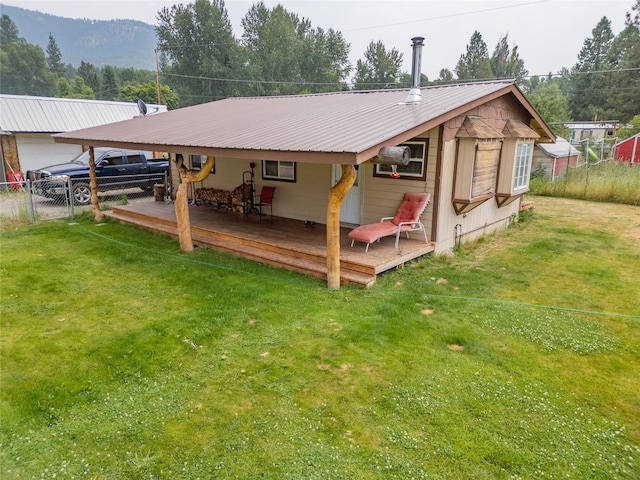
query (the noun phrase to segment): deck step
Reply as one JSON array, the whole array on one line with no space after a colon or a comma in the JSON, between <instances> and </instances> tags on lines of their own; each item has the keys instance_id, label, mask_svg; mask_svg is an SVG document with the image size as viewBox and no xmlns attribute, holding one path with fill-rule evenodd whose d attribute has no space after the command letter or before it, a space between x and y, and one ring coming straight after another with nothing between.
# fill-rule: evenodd
<instances>
[{"instance_id":1,"label":"deck step","mask_svg":"<svg viewBox=\"0 0 640 480\"><path fill-rule=\"evenodd\" d=\"M233 241L230 240L231 235L226 234L220 235L211 235L210 232L204 233L195 227L192 231L192 239L196 244L269 265L294 271L326 280L327 274L327 268L325 260L320 261L303 256L305 255L293 257L289 254L259 247L252 243L237 241L238 237L233 237ZM154 231L158 231L176 238L178 237L177 227L171 222L158 223L156 219L147 218L143 215L138 214L132 215L127 211L120 211L114 208L112 211L104 212L106 216L127 223L133 224ZM341 264L341 284L368 288L376 282L376 275L352 270Z\"/></svg>"}]
</instances>

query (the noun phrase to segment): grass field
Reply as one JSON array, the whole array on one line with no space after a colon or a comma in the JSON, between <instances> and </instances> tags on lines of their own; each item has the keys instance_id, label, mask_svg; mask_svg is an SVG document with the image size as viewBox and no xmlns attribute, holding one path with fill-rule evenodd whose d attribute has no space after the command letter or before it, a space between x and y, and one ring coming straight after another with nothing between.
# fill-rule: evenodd
<instances>
[{"instance_id":1,"label":"grass field","mask_svg":"<svg viewBox=\"0 0 640 480\"><path fill-rule=\"evenodd\" d=\"M203 249L185 255L174 241L146 231L109 222L104 224L53 222L2 230L0 265L1 295L0 479L78 478L89 479L257 479L421 479L640 479L640 207L534 197L535 209L509 230L460 248L453 257L428 257L382 276L372 290L327 290L324 282Z\"/></svg>"},{"instance_id":2,"label":"grass field","mask_svg":"<svg viewBox=\"0 0 640 480\"><path fill-rule=\"evenodd\" d=\"M554 181L542 178L535 171L530 182L531 192L540 195L569 198L592 201L608 202L640 206L640 168L624 162L618 162L609 160L595 165L583 165L578 168L570 168Z\"/></svg>"}]
</instances>

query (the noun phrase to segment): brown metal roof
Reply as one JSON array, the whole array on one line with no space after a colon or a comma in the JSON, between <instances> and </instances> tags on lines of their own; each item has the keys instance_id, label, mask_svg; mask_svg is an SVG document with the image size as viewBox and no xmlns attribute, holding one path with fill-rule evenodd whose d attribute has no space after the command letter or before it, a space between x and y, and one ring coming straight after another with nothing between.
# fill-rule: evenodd
<instances>
[{"instance_id":1,"label":"brown metal roof","mask_svg":"<svg viewBox=\"0 0 640 480\"><path fill-rule=\"evenodd\" d=\"M544 123L512 81L492 81L422 88L422 104L404 104L408 90L353 91L292 96L231 98L97 127L54 135L56 142L102 146L118 146L179 153L195 153L247 159L274 159L306 162L355 164L363 162L376 155L380 147L396 145L457 115L482 102L510 93L514 94L540 123Z\"/></svg>"}]
</instances>

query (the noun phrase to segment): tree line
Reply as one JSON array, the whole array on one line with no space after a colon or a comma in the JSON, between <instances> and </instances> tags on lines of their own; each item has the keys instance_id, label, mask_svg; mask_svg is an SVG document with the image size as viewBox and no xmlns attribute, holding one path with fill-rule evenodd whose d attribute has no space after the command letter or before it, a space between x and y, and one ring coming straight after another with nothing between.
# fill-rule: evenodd
<instances>
[{"instance_id":1,"label":"tree line","mask_svg":"<svg viewBox=\"0 0 640 480\"><path fill-rule=\"evenodd\" d=\"M350 45L339 31L314 27L309 19L303 18L279 5L269 8L261 1L254 4L240 22L244 31L240 39L234 36L224 0L196 0L192 3L165 7L158 12L156 28L161 90L159 100L171 109L236 96L286 95L335 91L409 87L412 74L401 70L403 55L394 48L387 49L382 42L373 40L354 67L349 60ZM635 122L640 109L640 0L636 0L625 20L625 28L617 36L612 33L610 21L604 16L585 40L575 65L544 76L530 76L516 45L510 46L507 34L500 38L491 55L479 31L475 32L453 71L442 69L437 79L430 80L422 74L422 85L506 78L513 78L548 123L554 124L576 120L617 120L622 123ZM3 15L0 25L0 65L3 71L2 92L65 97L157 101L156 72L109 66L99 69L85 61L77 68L62 63L62 56L51 34L46 52L22 39L9 18Z\"/></svg>"}]
</instances>

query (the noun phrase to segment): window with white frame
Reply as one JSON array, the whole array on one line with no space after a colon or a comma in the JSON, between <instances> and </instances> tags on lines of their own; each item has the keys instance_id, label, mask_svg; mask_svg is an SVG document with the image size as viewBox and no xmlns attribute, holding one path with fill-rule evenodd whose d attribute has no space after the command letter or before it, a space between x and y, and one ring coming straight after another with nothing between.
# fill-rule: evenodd
<instances>
[{"instance_id":1,"label":"window with white frame","mask_svg":"<svg viewBox=\"0 0 640 480\"><path fill-rule=\"evenodd\" d=\"M295 162L288 161L266 160L262 160L262 178L270 180L285 181L296 182L296 166Z\"/></svg>"},{"instance_id":2,"label":"window with white frame","mask_svg":"<svg viewBox=\"0 0 640 480\"><path fill-rule=\"evenodd\" d=\"M422 141L408 141L397 146L407 146L410 150L410 157L408 165L399 165L395 166L400 178L415 179L426 179L426 160L428 149L428 140ZM375 164L374 176L388 177L395 169L390 165Z\"/></svg>"},{"instance_id":3,"label":"window with white frame","mask_svg":"<svg viewBox=\"0 0 640 480\"><path fill-rule=\"evenodd\" d=\"M514 180L513 187L514 191L517 190L528 187L532 160L533 148L533 143L520 143L517 147Z\"/></svg>"}]
</instances>

